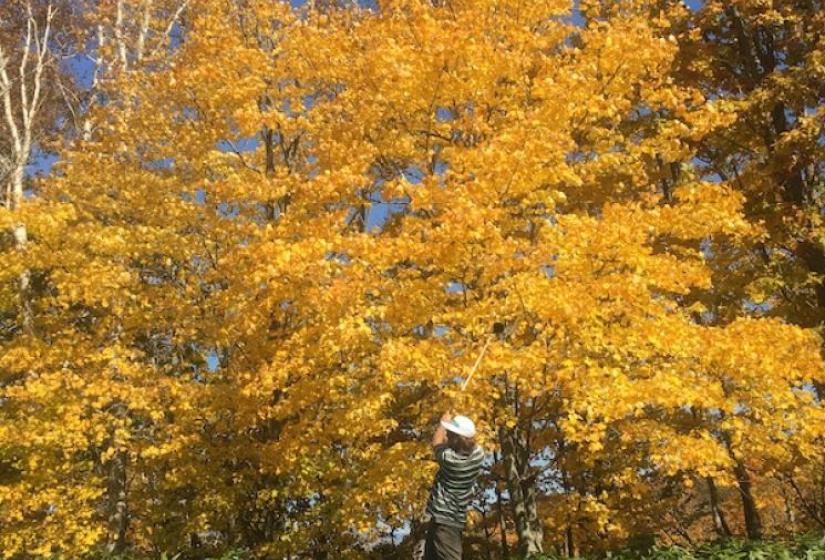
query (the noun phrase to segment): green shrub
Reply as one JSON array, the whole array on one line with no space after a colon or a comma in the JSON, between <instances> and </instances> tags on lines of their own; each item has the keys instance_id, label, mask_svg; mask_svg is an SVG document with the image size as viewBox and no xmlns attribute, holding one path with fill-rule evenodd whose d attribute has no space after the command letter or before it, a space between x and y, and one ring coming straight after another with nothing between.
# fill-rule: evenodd
<instances>
[{"instance_id":1,"label":"green shrub","mask_svg":"<svg viewBox=\"0 0 825 560\"><path fill-rule=\"evenodd\" d=\"M821 536L807 535L790 542L761 542L730 540L704 544L694 549L676 546L664 547L653 547L650 551L630 550L610 552L583 558L578 560L825 560L825 538ZM561 556L551 554L537 557L530 560L562 560Z\"/></svg>"},{"instance_id":2,"label":"green shrub","mask_svg":"<svg viewBox=\"0 0 825 560\"><path fill-rule=\"evenodd\" d=\"M825 538L821 535L806 535L789 542L772 541L760 542L731 540L707 543L693 549L676 546L654 546L647 540L632 543L626 550L609 552L580 558L577 560L825 560ZM132 556L128 555L118 556L102 554L96 556L91 560L190 560L195 557L184 554L169 553L156 557ZM221 555L197 558L204 560L254 560L255 556L243 549L225 552ZM529 560L570 560L554 554L546 554L534 557Z\"/></svg>"}]
</instances>

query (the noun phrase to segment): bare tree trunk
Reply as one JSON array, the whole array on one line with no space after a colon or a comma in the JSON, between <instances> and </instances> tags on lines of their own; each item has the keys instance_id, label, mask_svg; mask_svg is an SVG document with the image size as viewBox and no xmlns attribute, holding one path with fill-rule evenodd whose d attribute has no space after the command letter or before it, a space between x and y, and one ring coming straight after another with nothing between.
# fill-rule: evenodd
<instances>
[{"instance_id":1,"label":"bare tree trunk","mask_svg":"<svg viewBox=\"0 0 825 560\"><path fill-rule=\"evenodd\" d=\"M500 435L502 454L518 537L520 554L527 557L543 552L543 532L537 511L535 487L529 476L528 454L519 441L517 428L510 429L500 428Z\"/></svg>"},{"instance_id":2,"label":"bare tree trunk","mask_svg":"<svg viewBox=\"0 0 825 560\"><path fill-rule=\"evenodd\" d=\"M792 497L787 493L787 488L783 485L781 489L783 500L784 510L786 523L785 530L787 534L792 535L797 534L796 512L794 506Z\"/></svg>"},{"instance_id":3,"label":"bare tree trunk","mask_svg":"<svg viewBox=\"0 0 825 560\"><path fill-rule=\"evenodd\" d=\"M762 529L763 525L761 519L752 490L752 485L750 477L746 467L743 462L734 452L730 436L726 433L722 433L722 439L726 447L728 453L734 464L734 472L741 499L746 530L747 538L753 540L759 540L763 537Z\"/></svg>"},{"instance_id":4,"label":"bare tree trunk","mask_svg":"<svg viewBox=\"0 0 825 560\"><path fill-rule=\"evenodd\" d=\"M576 545L575 538L572 525L568 524L566 529L565 536L565 556L569 558L574 558L578 556L578 553Z\"/></svg>"},{"instance_id":5,"label":"bare tree trunk","mask_svg":"<svg viewBox=\"0 0 825 560\"><path fill-rule=\"evenodd\" d=\"M482 504L479 510L481 514L482 518L482 524L484 532L485 542L485 556L486 560L492 560L491 544L490 531L488 524L487 514L486 507L486 502L482 502Z\"/></svg>"},{"instance_id":6,"label":"bare tree trunk","mask_svg":"<svg viewBox=\"0 0 825 560\"><path fill-rule=\"evenodd\" d=\"M130 516L128 508L128 490L127 473L128 455L125 450L117 450L111 460L109 472L109 486L108 491L110 506L110 512L109 521L112 533L111 540L108 547L110 553L121 554L126 550Z\"/></svg>"},{"instance_id":7,"label":"bare tree trunk","mask_svg":"<svg viewBox=\"0 0 825 560\"><path fill-rule=\"evenodd\" d=\"M710 505L715 531L720 537L727 538L731 537L732 533L720 507L719 502L718 490L712 478L708 477L706 480L708 488Z\"/></svg>"},{"instance_id":8,"label":"bare tree trunk","mask_svg":"<svg viewBox=\"0 0 825 560\"><path fill-rule=\"evenodd\" d=\"M23 204L25 169L31 155L36 121L42 100L44 72L50 58L49 44L51 32L51 24L55 13L52 6L48 4L43 22L37 22L30 2L26 7L26 32L23 38L15 81L10 78L9 71L12 60L0 44L0 90L4 128L10 139L11 153L2 157L11 165L8 183L5 187L5 203L10 211L19 212ZM33 321L30 292L31 288L31 272L27 268L20 273L18 289L20 304L20 319L23 332L31 334ZM24 252L28 243L28 232L25 224L18 220L11 228L17 251ZM17 100L12 99L12 87L17 89Z\"/></svg>"},{"instance_id":9,"label":"bare tree trunk","mask_svg":"<svg viewBox=\"0 0 825 560\"><path fill-rule=\"evenodd\" d=\"M424 556L427 532L429 527L429 515L425 515L423 520L418 518L413 518L411 525L411 537L413 542L412 557L413 560L422 560Z\"/></svg>"},{"instance_id":10,"label":"bare tree trunk","mask_svg":"<svg viewBox=\"0 0 825 560\"><path fill-rule=\"evenodd\" d=\"M20 321L23 333L31 334L33 320L30 291L31 274L28 269L24 269L18 276L18 293L20 309ZM11 184L11 210L17 211L21 208L23 200L23 185L24 165L17 165L13 172ZM28 241L28 233L26 225L21 222L17 222L12 229L13 236L16 248L21 253L25 252Z\"/></svg>"},{"instance_id":11,"label":"bare tree trunk","mask_svg":"<svg viewBox=\"0 0 825 560\"><path fill-rule=\"evenodd\" d=\"M276 163L275 156L274 137L275 131L269 127L265 127L262 133L262 137L264 141L265 155L265 173L267 177L271 176L274 172ZM276 202L267 199L266 204L266 219L273 222L278 216Z\"/></svg>"},{"instance_id":12,"label":"bare tree trunk","mask_svg":"<svg viewBox=\"0 0 825 560\"><path fill-rule=\"evenodd\" d=\"M502 558L504 560L509 559L510 555L507 540L507 534L501 489L499 487L498 482L496 482L495 488L498 519L500 531ZM497 465L502 461L500 455L497 451L494 455L494 460Z\"/></svg>"},{"instance_id":13,"label":"bare tree trunk","mask_svg":"<svg viewBox=\"0 0 825 560\"><path fill-rule=\"evenodd\" d=\"M747 537L752 540L760 540L763 535L761 518L752 491L752 485L750 477L744 464L740 461L736 459L734 468L741 497L744 517L746 527Z\"/></svg>"},{"instance_id":14,"label":"bare tree trunk","mask_svg":"<svg viewBox=\"0 0 825 560\"><path fill-rule=\"evenodd\" d=\"M522 476L522 493L525 503L526 529L523 537L525 541L524 549L527 556L534 552L539 553L543 552L543 528L538 514L537 501L537 490L535 484L531 481L526 481Z\"/></svg>"}]
</instances>

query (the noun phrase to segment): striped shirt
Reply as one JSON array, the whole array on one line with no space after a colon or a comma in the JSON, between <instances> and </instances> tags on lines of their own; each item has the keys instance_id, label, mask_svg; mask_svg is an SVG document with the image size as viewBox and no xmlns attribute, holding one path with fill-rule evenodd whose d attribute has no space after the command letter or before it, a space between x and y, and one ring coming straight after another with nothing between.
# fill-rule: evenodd
<instances>
[{"instance_id":1,"label":"striped shirt","mask_svg":"<svg viewBox=\"0 0 825 560\"><path fill-rule=\"evenodd\" d=\"M484 457L484 453L481 447L476 446L470 454L466 455L457 452L445 445L441 445L435 449L436 459L439 465L427 505L427 511L436 523L456 527L463 529L466 522L466 511L472 497L474 485L481 468Z\"/></svg>"}]
</instances>

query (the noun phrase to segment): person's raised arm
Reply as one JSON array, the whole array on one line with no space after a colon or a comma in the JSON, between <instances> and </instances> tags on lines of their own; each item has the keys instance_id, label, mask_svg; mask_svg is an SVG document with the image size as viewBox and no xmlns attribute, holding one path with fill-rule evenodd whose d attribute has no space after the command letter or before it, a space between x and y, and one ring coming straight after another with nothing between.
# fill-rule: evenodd
<instances>
[{"instance_id":1,"label":"person's raised arm","mask_svg":"<svg viewBox=\"0 0 825 560\"><path fill-rule=\"evenodd\" d=\"M449 422L452 418L452 414L449 412L445 412L442 416L437 426L432 438L432 447L437 448L447 443L447 432L441 423L441 421L445 422Z\"/></svg>"}]
</instances>

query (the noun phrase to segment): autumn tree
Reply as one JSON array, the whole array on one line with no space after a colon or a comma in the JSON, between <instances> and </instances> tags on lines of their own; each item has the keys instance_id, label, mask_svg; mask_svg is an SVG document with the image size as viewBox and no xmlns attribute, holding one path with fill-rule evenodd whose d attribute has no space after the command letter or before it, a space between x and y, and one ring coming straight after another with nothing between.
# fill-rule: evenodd
<instances>
[{"instance_id":1,"label":"autumn tree","mask_svg":"<svg viewBox=\"0 0 825 560\"><path fill-rule=\"evenodd\" d=\"M692 16L683 6L662 11L647 2L583 3L576 12L568 1L387 1L372 9L326 2L295 8L284 2L195 0L176 3L119 0L93 5L86 13L97 75L76 114L79 132L39 196L2 220L22 219L31 237L24 253L5 249L3 263L37 272L45 284L31 310L35 335L3 339L0 512L4 555L184 551L196 556L243 546L262 557L357 557L420 516L434 468L425 437L434 413L451 406L472 413L494 462L487 477L498 502L498 539L515 529L518 552L527 555L556 547L570 555L607 548L662 529L664 513L709 479L722 494L814 457L824 410L810 388L824 379L818 336L808 327L742 313L715 322L709 294L727 294L718 259L728 249L745 253L765 236L762 224L748 218L748 197L727 180L708 179L700 162L705 145L737 124L739 105L678 77L681 44L672 31ZM484 345L488 355L465 392L460 383Z\"/></svg>"},{"instance_id":2,"label":"autumn tree","mask_svg":"<svg viewBox=\"0 0 825 560\"><path fill-rule=\"evenodd\" d=\"M822 279L824 254L820 237L820 193L823 182L823 86L822 47L823 5L819 2L762 4L755 2L707 2L678 23L680 49L678 78L699 87L706 97L731 99L737 118L728 126L697 142L698 172L729 185L744 196L743 213L750 222L764 226L764 231L746 244L730 244L718 239L710 242L708 252L715 279L714 288L702 298L707 311L703 318L706 323L725 324L737 316L752 314L776 316L796 325L821 329L825 292ZM742 503L749 537L758 538L763 532L755 497L747 486L748 471L760 460L746 455L740 469ZM781 474L787 481L799 476L800 467L821 461L808 451L797 453L792 473ZM815 379L813 383L819 398L823 397L821 381ZM803 505L809 499L800 495Z\"/></svg>"},{"instance_id":3,"label":"autumn tree","mask_svg":"<svg viewBox=\"0 0 825 560\"><path fill-rule=\"evenodd\" d=\"M129 288L153 283L153 272L143 263L136 245L118 259L115 243L131 244L115 222L105 222L116 229L90 229L88 217L115 203L113 192L102 183L81 192L88 204L77 206L78 197L53 199L49 186L30 199L23 199L19 183L33 148L35 125L43 125L43 98L65 94L46 72L56 68L49 34L60 26L62 41L83 36L83 29L67 29L68 6L29 6L18 42L12 39L21 74L5 92L7 120L15 143L17 170L8 192L20 194L2 212L3 225L25 233L25 252L19 247L4 253L4 307L14 311L3 346L3 449L4 489L2 498L4 553L48 554L50 550L61 550L71 554L104 545L115 552L126 549L132 514L126 490L138 478L130 467L130 437L154 442L152 421L173 413L169 386L152 380L158 369L145 369L137 363L150 342L135 342L138 319L126 310L126 302L133 302L132 311L146 307ZM168 357L155 347L146 360L169 367ZM68 109L85 111L84 118L92 119L91 106L72 106L70 98L60 97ZM39 280L37 293L25 289L30 278ZM100 28L109 24L100 5ZM13 274L19 275L19 292L14 289ZM144 392L139 376L153 387ZM129 254L134 259L131 271L125 264ZM154 395L158 409L147 411ZM116 70L108 68L107 76L113 80ZM109 193L97 199L96 192ZM164 20L162 30L172 24Z\"/></svg>"}]
</instances>

